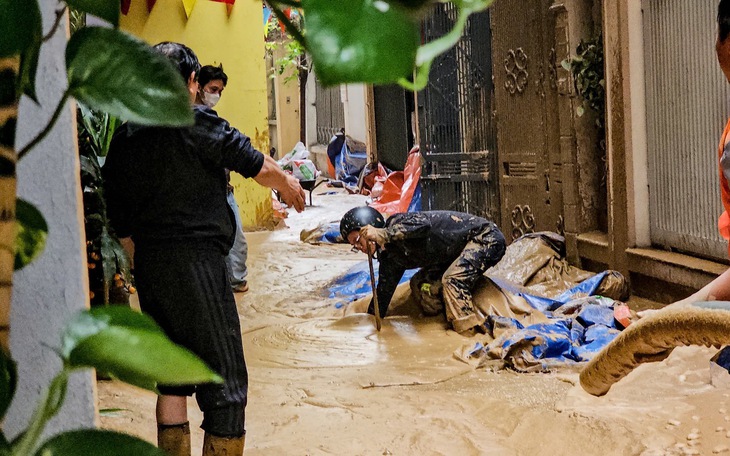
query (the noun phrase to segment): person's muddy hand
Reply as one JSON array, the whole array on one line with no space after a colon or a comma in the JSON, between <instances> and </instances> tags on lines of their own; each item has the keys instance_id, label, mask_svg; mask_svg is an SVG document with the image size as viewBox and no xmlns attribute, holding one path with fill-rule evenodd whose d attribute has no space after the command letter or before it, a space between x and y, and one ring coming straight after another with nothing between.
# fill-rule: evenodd
<instances>
[{"instance_id":1,"label":"person's muddy hand","mask_svg":"<svg viewBox=\"0 0 730 456\"><path fill-rule=\"evenodd\" d=\"M382 228L376 228L370 225L366 225L360 229L360 238L370 242L372 242L384 249L386 245L390 240L390 237L386 229Z\"/></svg>"},{"instance_id":2,"label":"person's muddy hand","mask_svg":"<svg viewBox=\"0 0 730 456\"><path fill-rule=\"evenodd\" d=\"M293 207L298 212L303 212L305 205L305 194L299 182L295 177L288 175L286 178L286 184L281 188L277 189L281 198L288 206Z\"/></svg>"}]
</instances>

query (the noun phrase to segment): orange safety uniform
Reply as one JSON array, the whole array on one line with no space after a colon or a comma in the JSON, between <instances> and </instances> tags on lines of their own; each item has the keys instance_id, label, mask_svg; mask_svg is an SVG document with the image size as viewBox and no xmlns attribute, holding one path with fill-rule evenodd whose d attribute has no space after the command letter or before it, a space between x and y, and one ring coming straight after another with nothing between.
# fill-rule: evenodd
<instances>
[{"instance_id":1,"label":"orange safety uniform","mask_svg":"<svg viewBox=\"0 0 730 456\"><path fill-rule=\"evenodd\" d=\"M719 144L718 153L719 174L720 178L721 198L725 210L718 220L718 228L723 238L730 240L730 188L727 176L730 176L730 144L727 143L730 141L730 119L726 125ZM726 146L728 149L728 156L724 157ZM728 246L728 252L730 256L730 243Z\"/></svg>"}]
</instances>

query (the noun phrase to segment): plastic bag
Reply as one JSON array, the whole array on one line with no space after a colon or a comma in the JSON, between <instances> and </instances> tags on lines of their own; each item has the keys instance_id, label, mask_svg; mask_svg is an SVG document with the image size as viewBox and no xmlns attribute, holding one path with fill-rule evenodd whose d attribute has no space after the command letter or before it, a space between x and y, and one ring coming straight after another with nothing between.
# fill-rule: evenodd
<instances>
[{"instance_id":1,"label":"plastic bag","mask_svg":"<svg viewBox=\"0 0 730 456\"><path fill-rule=\"evenodd\" d=\"M310 153L306 148L302 142L298 142L294 147L293 150L288 153L281 158L277 162L282 169L286 170L293 171L292 166L292 161L299 161L308 159Z\"/></svg>"},{"instance_id":2,"label":"plastic bag","mask_svg":"<svg viewBox=\"0 0 730 456\"><path fill-rule=\"evenodd\" d=\"M292 160L290 163L293 176L300 180L313 180L317 178L319 174L319 172L314 164L311 160L306 159L304 160Z\"/></svg>"}]
</instances>

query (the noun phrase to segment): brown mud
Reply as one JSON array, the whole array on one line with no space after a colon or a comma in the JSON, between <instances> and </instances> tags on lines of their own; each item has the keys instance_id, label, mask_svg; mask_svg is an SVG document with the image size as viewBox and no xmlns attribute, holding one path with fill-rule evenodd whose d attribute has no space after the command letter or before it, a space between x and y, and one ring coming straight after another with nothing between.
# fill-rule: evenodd
<instances>
[{"instance_id":1,"label":"brown mud","mask_svg":"<svg viewBox=\"0 0 730 456\"><path fill-rule=\"evenodd\" d=\"M375 330L373 318L356 312L366 307L365 299L340 310L322 291L329 281L366 257L344 245L309 245L298 240L300 231L335 219L365 200L357 195L315 195L315 205L301 214L291 214L286 221L289 228L271 232L246 233L249 245L250 291L237 297L250 380L245 455L637 455L730 454L730 390L710 385L709 360L716 350L694 347L679 347L663 362L640 365L602 397L592 397L579 386L577 368L546 374L518 374L510 371L473 368L452 356L456 349L479 339L468 339L448 330L443 317L418 318L408 297L408 287L401 287L394 301L396 315L385 319L381 333ZM99 408L124 409L101 419L102 427L127 432L155 442L154 395L115 381L99 382ZM203 434L198 427L202 417L192 397L189 406L194 454L200 454Z\"/></svg>"}]
</instances>

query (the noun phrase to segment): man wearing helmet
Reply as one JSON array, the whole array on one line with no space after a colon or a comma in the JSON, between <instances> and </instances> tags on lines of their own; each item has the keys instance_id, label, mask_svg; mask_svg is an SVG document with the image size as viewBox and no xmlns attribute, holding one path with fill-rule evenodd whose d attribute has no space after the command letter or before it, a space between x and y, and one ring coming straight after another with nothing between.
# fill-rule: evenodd
<instances>
[{"instance_id":1,"label":"man wearing helmet","mask_svg":"<svg viewBox=\"0 0 730 456\"><path fill-rule=\"evenodd\" d=\"M505 239L495 224L487 219L464 213L448 211L433 211L395 214L385 221L382 215L371 207L360 207L349 210L341 220L340 229L343 238L362 252L378 253L379 275L377 294L380 316L384 317L396 288L405 271L409 269L419 268L441 276L446 317L456 332L482 328L486 318L472 305L472 291L479 277L503 257L505 250ZM374 315L374 306L372 300L368 312Z\"/></svg>"}]
</instances>

